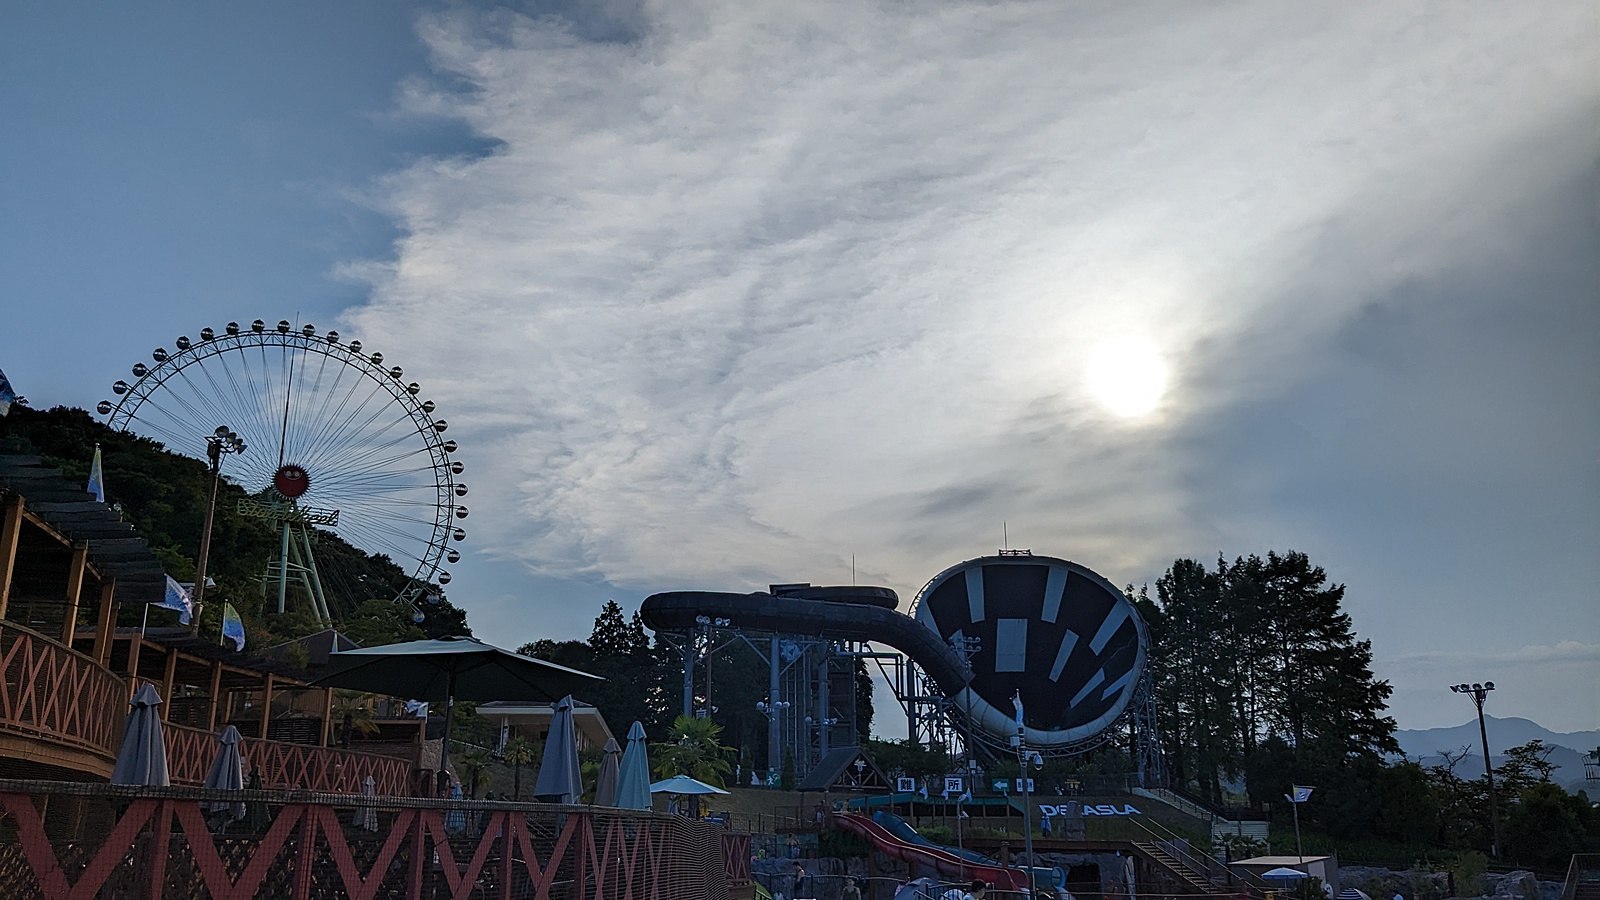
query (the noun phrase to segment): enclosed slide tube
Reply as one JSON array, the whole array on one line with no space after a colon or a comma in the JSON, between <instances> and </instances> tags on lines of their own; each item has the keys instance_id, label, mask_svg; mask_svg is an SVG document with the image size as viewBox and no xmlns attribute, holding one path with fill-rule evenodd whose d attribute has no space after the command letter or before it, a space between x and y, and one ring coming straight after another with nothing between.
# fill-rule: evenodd
<instances>
[{"instance_id":1,"label":"enclosed slide tube","mask_svg":"<svg viewBox=\"0 0 1600 900\"><path fill-rule=\"evenodd\" d=\"M652 594L643 601L640 611L643 623L652 630L681 631L696 629L698 617L723 618L740 628L786 634L823 637L839 640L870 641L889 645L910 657L949 697L958 694L972 681L973 671L939 634L915 620L879 603L893 601L893 592L886 589L866 588L814 588L794 594L738 593L687 591Z\"/></svg>"}]
</instances>

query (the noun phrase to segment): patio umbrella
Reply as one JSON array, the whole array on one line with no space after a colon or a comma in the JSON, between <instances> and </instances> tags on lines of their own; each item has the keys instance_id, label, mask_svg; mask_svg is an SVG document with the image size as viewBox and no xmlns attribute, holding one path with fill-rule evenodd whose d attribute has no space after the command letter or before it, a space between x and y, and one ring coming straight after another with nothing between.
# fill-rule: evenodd
<instances>
[{"instance_id":1,"label":"patio umbrella","mask_svg":"<svg viewBox=\"0 0 1600 900\"><path fill-rule=\"evenodd\" d=\"M640 722L634 721L628 733L628 744L621 761L616 795L614 805L619 808L641 810L648 810L652 808L645 730Z\"/></svg>"},{"instance_id":2,"label":"patio umbrella","mask_svg":"<svg viewBox=\"0 0 1600 900\"><path fill-rule=\"evenodd\" d=\"M618 784L620 760L622 750L613 737L608 739L603 749L603 757L598 776L594 800L594 805L605 806L615 806Z\"/></svg>"},{"instance_id":3,"label":"patio umbrella","mask_svg":"<svg viewBox=\"0 0 1600 900\"><path fill-rule=\"evenodd\" d=\"M1347 887L1340 891L1336 896L1336 900L1372 900L1372 898L1364 892L1358 889L1351 887Z\"/></svg>"},{"instance_id":4,"label":"patio umbrella","mask_svg":"<svg viewBox=\"0 0 1600 900\"><path fill-rule=\"evenodd\" d=\"M1284 867L1279 867L1261 873L1260 877L1264 879L1272 879L1289 881L1308 877L1307 873L1295 869Z\"/></svg>"},{"instance_id":5,"label":"patio umbrella","mask_svg":"<svg viewBox=\"0 0 1600 900\"><path fill-rule=\"evenodd\" d=\"M554 705L540 769L533 790L534 798L543 802L567 804L577 803L583 791L573 715L573 700L569 694Z\"/></svg>"},{"instance_id":6,"label":"patio umbrella","mask_svg":"<svg viewBox=\"0 0 1600 900\"><path fill-rule=\"evenodd\" d=\"M377 812L375 806L370 805L370 798L375 798L375 777L369 774L363 781L362 796L369 799L369 803L358 808L354 823L357 828L368 831L376 832L379 827Z\"/></svg>"},{"instance_id":7,"label":"patio umbrella","mask_svg":"<svg viewBox=\"0 0 1600 900\"><path fill-rule=\"evenodd\" d=\"M649 785L651 793L664 793L686 795L718 794L727 795L728 791L697 780L689 776L681 774Z\"/></svg>"},{"instance_id":8,"label":"patio umbrella","mask_svg":"<svg viewBox=\"0 0 1600 900\"><path fill-rule=\"evenodd\" d=\"M112 784L170 786L162 728L158 707L163 701L152 684L146 683L135 694L130 703L132 708L126 719L124 737L110 780Z\"/></svg>"},{"instance_id":9,"label":"patio umbrella","mask_svg":"<svg viewBox=\"0 0 1600 900\"><path fill-rule=\"evenodd\" d=\"M245 785L241 749L242 737L235 726L228 724L216 738L219 749L202 787L222 790L241 791ZM246 811L243 801L233 802L212 802L205 805L209 812L227 812L234 822L243 819Z\"/></svg>"},{"instance_id":10,"label":"patio umbrella","mask_svg":"<svg viewBox=\"0 0 1600 900\"><path fill-rule=\"evenodd\" d=\"M337 687L426 701L441 702L445 704L445 727L439 770L446 772L453 706L455 699L475 701L510 700L550 702L604 679L593 675L491 646L471 637L456 636L439 639L361 648L330 654L327 671L310 685L322 687Z\"/></svg>"}]
</instances>

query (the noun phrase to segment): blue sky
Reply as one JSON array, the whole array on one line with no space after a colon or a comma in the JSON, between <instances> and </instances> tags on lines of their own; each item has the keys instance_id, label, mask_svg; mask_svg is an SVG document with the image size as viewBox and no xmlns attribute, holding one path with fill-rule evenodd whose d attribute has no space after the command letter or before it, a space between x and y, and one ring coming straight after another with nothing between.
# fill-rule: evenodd
<instances>
[{"instance_id":1,"label":"blue sky","mask_svg":"<svg viewBox=\"0 0 1600 900\"><path fill-rule=\"evenodd\" d=\"M296 318L359 337L425 383L449 417L474 484L471 552L450 589L480 632L502 643L585 634L600 602L681 587L750 590L774 581L843 582L850 568L909 597L943 567L1010 542L1088 565L1118 583L1153 581L1173 558L1301 549L1349 586L1348 605L1408 728L1455 724L1470 712L1443 685L1493 678L1499 715L1524 715L1558 731L1600 727L1594 682L1600 673L1600 432L1592 11L1567 4L1224 4L805 4L785 9L619 2L514 6L353 4L11 6L0 14L0 291L6 299L0 365L34 405L92 405L156 345L229 320Z\"/></svg>"}]
</instances>

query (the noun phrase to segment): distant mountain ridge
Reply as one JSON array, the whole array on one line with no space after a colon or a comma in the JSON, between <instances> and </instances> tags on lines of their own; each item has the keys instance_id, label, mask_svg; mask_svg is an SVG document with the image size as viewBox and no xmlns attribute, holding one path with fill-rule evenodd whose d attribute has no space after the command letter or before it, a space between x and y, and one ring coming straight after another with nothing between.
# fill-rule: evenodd
<instances>
[{"instance_id":1,"label":"distant mountain ridge","mask_svg":"<svg viewBox=\"0 0 1600 900\"><path fill-rule=\"evenodd\" d=\"M1600 730L1560 733L1549 730L1526 718L1516 717L1502 718L1486 715L1485 720L1492 763L1498 767L1507 749L1538 739L1554 749L1548 760L1557 766L1552 779L1569 790L1587 789L1582 756L1600 746ZM1481 777L1482 761L1478 723L1475 717L1461 725L1420 730L1400 729L1394 735L1406 756L1420 761L1424 766L1440 764L1443 751L1455 752L1466 746L1472 753L1457 765L1457 771L1465 778Z\"/></svg>"}]
</instances>

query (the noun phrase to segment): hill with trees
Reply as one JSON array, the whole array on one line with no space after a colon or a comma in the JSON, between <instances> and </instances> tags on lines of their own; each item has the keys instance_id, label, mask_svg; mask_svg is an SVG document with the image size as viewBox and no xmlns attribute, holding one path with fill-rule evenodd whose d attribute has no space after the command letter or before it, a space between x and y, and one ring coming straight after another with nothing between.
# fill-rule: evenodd
<instances>
[{"instance_id":1,"label":"hill with trees","mask_svg":"<svg viewBox=\"0 0 1600 900\"><path fill-rule=\"evenodd\" d=\"M69 480L86 484L96 445L101 449L106 500L135 526L174 579L192 582L212 478L205 460L178 453L149 438L108 428L82 409L59 407L41 411L13 404L8 415L0 417L0 446L12 452L35 453ZM244 620L249 638L247 653L321 629L314 617L298 608L276 613L276 595L268 604L268 567L279 551L280 535L266 521L239 515L237 502L248 495L244 487L229 480L225 468L216 506L207 574L215 583L207 597L231 602ZM405 573L387 557L352 546L333 531L317 530L318 562L329 588L343 598L335 612L336 626L363 645L469 633L465 612L451 604L436 584L439 602L427 606L424 622L412 623L410 609L391 601L406 580ZM222 604L208 602L202 613L202 633L218 634ZM145 609L123 608L119 625L139 625ZM151 609L152 623L173 614Z\"/></svg>"}]
</instances>

